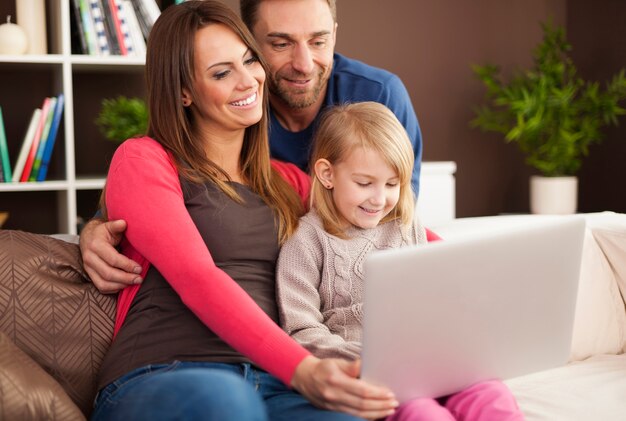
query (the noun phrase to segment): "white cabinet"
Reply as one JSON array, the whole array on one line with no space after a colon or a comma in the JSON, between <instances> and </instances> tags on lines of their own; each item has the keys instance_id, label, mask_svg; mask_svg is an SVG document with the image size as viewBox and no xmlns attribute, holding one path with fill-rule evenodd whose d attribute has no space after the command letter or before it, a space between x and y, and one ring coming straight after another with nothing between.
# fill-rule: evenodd
<instances>
[{"instance_id":1,"label":"white cabinet","mask_svg":"<svg viewBox=\"0 0 626 421\"><path fill-rule=\"evenodd\" d=\"M422 162L420 178L420 191L416 211L424 226L431 228L453 220L456 216L455 207L455 181L456 163L451 161L443 161L439 162Z\"/></svg>"},{"instance_id":2,"label":"white cabinet","mask_svg":"<svg viewBox=\"0 0 626 421\"><path fill-rule=\"evenodd\" d=\"M72 12L70 0L46 0L48 55L0 55L0 105L2 106L12 168L17 157L32 111L41 105L45 96L65 95L65 106L46 182L0 183L0 211L10 211L10 216L4 227L46 233L77 233L77 214L87 218L92 216L96 209L99 192L103 185L108 163L116 145L104 139L94 123L102 99L119 95L144 96L143 69L144 59L119 56L101 57L71 54L70 16ZM0 5L0 17L15 12L12 0Z\"/></svg>"}]
</instances>

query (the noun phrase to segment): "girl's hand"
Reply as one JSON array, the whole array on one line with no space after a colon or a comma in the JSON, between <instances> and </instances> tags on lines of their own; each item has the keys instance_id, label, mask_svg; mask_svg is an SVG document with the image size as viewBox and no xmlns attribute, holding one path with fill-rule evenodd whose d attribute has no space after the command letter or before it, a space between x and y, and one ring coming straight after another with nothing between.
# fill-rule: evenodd
<instances>
[{"instance_id":1,"label":"girl's hand","mask_svg":"<svg viewBox=\"0 0 626 421\"><path fill-rule=\"evenodd\" d=\"M309 355L299 364L291 381L291 385L316 406L330 410L342 412L368 419L377 419L392 415L399 403L391 391L385 387L373 385L357 378L360 372L360 360L351 362L346 360L336 359L319 359Z\"/></svg>"}]
</instances>

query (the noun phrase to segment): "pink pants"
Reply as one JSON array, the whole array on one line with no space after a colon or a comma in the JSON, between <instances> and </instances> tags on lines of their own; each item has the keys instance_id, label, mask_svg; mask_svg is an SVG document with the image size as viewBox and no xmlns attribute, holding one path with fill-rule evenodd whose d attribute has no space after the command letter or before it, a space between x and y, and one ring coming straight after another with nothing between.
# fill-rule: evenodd
<instances>
[{"instance_id":1,"label":"pink pants","mask_svg":"<svg viewBox=\"0 0 626 421\"><path fill-rule=\"evenodd\" d=\"M420 398L403 403L394 414L386 419L386 421L456 420L487 421L523 421L524 417L510 391L504 383L495 380L478 383L448 397L444 404L440 404L437 400L429 398Z\"/></svg>"}]
</instances>

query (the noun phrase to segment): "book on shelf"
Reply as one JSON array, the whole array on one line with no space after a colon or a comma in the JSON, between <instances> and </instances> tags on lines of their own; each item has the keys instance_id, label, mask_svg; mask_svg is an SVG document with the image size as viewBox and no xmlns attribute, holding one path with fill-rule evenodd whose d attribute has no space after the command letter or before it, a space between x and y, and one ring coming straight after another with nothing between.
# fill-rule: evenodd
<instances>
[{"instance_id":1,"label":"book on shelf","mask_svg":"<svg viewBox=\"0 0 626 421\"><path fill-rule=\"evenodd\" d=\"M115 24L111 15L110 5L108 0L98 0L101 5L103 12L103 16L107 37L112 55L121 55L121 52L117 36Z\"/></svg>"},{"instance_id":2,"label":"book on shelf","mask_svg":"<svg viewBox=\"0 0 626 421\"><path fill-rule=\"evenodd\" d=\"M136 56L136 49L133 38L131 34L130 29L128 22L128 18L126 15L126 10L122 0L112 0L115 2L117 9L117 15L119 20L123 41L126 47L127 55L132 56Z\"/></svg>"},{"instance_id":3,"label":"book on shelf","mask_svg":"<svg viewBox=\"0 0 626 421\"><path fill-rule=\"evenodd\" d=\"M4 121L2 111L2 107L0 107L0 158L2 177L2 181L9 182L12 178L10 163L6 133L4 127Z\"/></svg>"},{"instance_id":4,"label":"book on shelf","mask_svg":"<svg viewBox=\"0 0 626 421\"><path fill-rule=\"evenodd\" d=\"M79 0L71 0L72 14L72 19L70 19L71 31L71 50L72 54L87 54L89 53L83 25L81 13L79 4Z\"/></svg>"},{"instance_id":5,"label":"book on shelf","mask_svg":"<svg viewBox=\"0 0 626 421\"><path fill-rule=\"evenodd\" d=\"M54 145L55 145L59 127L64 107L64 97L63 93L58 95L51 127L49 133L48 138L45 145L45 149L42 156L41 166L36 177L36 181L44 181L46 178L48 169Z\"/></svg>"},{"instance_id":6,"label":"book on shelf","mask_svg":"<svg viewBox=\"0 0 626 421\"><path fill-rule=\"evenodd\" d=\"M38 124L41 117L42 108L36 108L33 112L32 116L24 137L18 157L14 169L12 182L19 182L25 165L28 154L32 145L36 130L37 130Z\"/></svg>"},{"instance_id":7,"label":"book on shelf","mask_svg":"<svg viewBox=\"0 0 626 421\"><path fill-rule=\"evenodd\" d=\"M50 106L50 97L46 97L43 102L41 115L39 120L35 134L33 138L32 144L29 150L24 167L20 180L20 182L24 182L28 181L34 163L36 152L37 151L46 122Z\"/></svg>"},{"instance_id":8,"label":"book on shelf","mask_svg":"<svg viewBox=\"0 0 626 421\"><path fill-rule=\"evenodd\" d=\"M89 3L91 15L94 25L95 32L98 49L98 55L102 56L106 56L110 55L109 41L108 40L103 16L104 16L99 0L89 0Z\"/></svg>"},{"instance_id":9,"label":"book on shelf","mask_svg":"<svg viewBox=\"0 0 626 421\"><path fill-rule=\"evenodd\" d=\"M28 181L36 181L36 177L38 172L41 165L41 161L43 156L43 150L45 149L45 145L48 139L56 105L57 99L56 97L50 97L50 101L49 110L47 114L45 123L44 128L42 132L40 141L36 151L35 156Z\"/></svg>"},{"instance_id":10,"label":"book on shelf","mask_svg":"<svg viewBox=\"0 0 626 421\"><path fill-rule=\"evenodd\" d=\"M128 55L128 52L121 25L121 22L119 17L117 4L116 0L103 0L108 2L109 6L110 15L106 18L110 18L114 24L116 36L119 44L120 54L123 55Z\"/></svg>"},{"instance_id":11,"label":"book on shelf","mask_svg":"<svg viewBox=\"0 0 626 421\"><path fill-rule=\"evenodd\" d=\"M94 22L91 16L91 12L88 0L77 0L79 5L81 16L84 34L86 40L87 48L87 53L90 55L98 55L98 45L96 37L96 33L95 29Z\"/></svg>"},{"instance_id":12,"label":"book on shelf","mask_svg":"<svg viewBox=\"0 0 626 421\"><path fill-rule=\"evenodd\" d=\"M142 11L145 11L146 18L150 20L150 29L159 16L161 12L156 0L139 0L135 3L139 3Z\"/></svg>"},{"instance_id":13,"label":"book on shelf","mask_svg":"<svg viewBox=\"0 0 626 421\"><path fill-rule=\"evenodd\" d=\"M146 52L146 43L140 26L136 15L130 0L120 0L120 6L123 11L123 15L128 27L128 31L131 39L134 52L134 55L139 56L145 56Z\"/></svg>"},{"instance_id":14,"label":"book on shelf","mask_svg":"<svg viewBox=\"0 0 626 421\"><path fill-rule=\"evenodd\" d=\"M144 39L147 40L151 29L154 23L145 11L141 11L143 6L141 1L130 2L134 10L136 17L141 29Z\"/></svg>"}]
</instances>

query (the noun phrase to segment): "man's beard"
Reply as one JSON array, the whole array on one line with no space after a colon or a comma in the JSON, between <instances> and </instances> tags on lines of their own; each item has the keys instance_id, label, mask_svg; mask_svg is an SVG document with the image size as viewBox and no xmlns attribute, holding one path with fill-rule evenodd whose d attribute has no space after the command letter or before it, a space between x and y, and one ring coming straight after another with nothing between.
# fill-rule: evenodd
<instances>
[{"instance_id":1,"label":"man's beard","mask_svg":"<svg viewBox=\"0 0 626 421\"><path fill-rule=\"evenodd\" d=\"M280 83L281 79L308 79L307 75L295 72L287 76L290 77L284 78L277 74L270 78L270 82L269 86L270 92L278 97L291 108L298 109L306 108L312 105L318 100L321 93L327 82L324 68L320 68L317 74L317 81L312 90L289 88L289 89L282 87Z\"/></svg>"}]
</instances>

